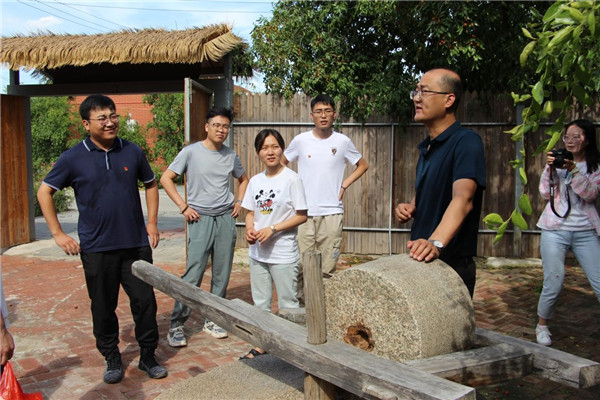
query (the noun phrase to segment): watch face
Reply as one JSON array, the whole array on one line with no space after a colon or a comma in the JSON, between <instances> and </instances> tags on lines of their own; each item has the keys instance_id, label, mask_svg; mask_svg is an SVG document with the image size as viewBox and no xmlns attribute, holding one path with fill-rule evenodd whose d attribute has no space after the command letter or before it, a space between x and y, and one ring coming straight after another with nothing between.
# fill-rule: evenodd
<instances>
[{"instance_id":1,"label":"watch face","mask_svg":"<svg viewBox=\"0 0 600 400\"><path fill-rule=\"evenodd\" d=\"M437 240L428 240L432 243L439 249L443 249L444 246L443 243Z\"/></svg>"}]
</instances>

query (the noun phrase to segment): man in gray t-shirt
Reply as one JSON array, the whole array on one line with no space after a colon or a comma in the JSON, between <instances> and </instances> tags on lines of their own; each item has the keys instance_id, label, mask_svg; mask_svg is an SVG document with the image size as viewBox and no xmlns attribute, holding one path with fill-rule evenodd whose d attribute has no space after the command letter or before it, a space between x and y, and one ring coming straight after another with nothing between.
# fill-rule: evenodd
<instances>
[{"instance_id":1,"label":"man in gray t-shirt","mask_svg":"<svg viewBox=\"0 0 600 400\"><path fill-rule=\"evenodd\" d=\"M205 127L207 138L183 148L163 174L160 181L167 194L179 208L187 223L188 238L186 271L182 277L184 281L197 286L201 284L209 256L211 256L212 264L211 293L221 297L225 297L231 271L236 237L235 219L239 214L243 198L249 181L239 158L233 150L224 145L230 129L233 113L229 108L212 108L208 113ZM180 347L188 345L182 328L191 312L190 308L176 301L171 318L171 325L168 336L168 343L173 347ZM173 179L185 173L187 174L187 203L178 193ZM207 319L203 330L216 338L228 337L226 331ZM239 181L237 197L229 189L229 178L230 174Z\"/></svg>"}]
</instances>

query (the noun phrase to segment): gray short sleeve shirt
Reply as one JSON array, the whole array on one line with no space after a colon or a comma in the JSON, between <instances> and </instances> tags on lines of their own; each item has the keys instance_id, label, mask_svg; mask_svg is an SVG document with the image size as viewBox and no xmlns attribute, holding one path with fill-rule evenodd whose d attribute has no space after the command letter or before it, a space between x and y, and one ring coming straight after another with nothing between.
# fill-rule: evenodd
<instances>
[{"instance_id":1,"label":"gray short sleeve shirt","mask_svg":"<svg viewBox=\"0 0 600 400\"><path fill-rule=\"evenodd\" d=\"M224 145L217 151L209 150L199 141L183 148L167 169L179 175L187 173L187 203L200 214L213 216L222 215L233 207L234 196L229 187L229 175L239 179L245 172L240 160L234 151Z\"/></svg>"}]
</instances>

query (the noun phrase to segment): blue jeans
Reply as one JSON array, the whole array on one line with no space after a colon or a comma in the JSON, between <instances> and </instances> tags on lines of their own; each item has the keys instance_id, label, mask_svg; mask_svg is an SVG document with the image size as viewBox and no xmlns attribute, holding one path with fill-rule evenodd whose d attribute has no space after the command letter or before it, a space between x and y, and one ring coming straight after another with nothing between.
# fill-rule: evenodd
<instances>
[{"instance_id":1,"label":"blue jeans","mask_svg":"<svg viewBox=\"0 0 600 400\"><path fill-rule=\"evenodd\" d=\"M559 231L542 230L541 239L541 251L544 274L544 282L538 305L538 316L545 319L553 318L555 304L563 286L565 271L564 263L567 250L571 249L585 273L600 303L600 239L594 230L580 231Z\"/></svg>"},{"instance_id":2,"label":"blue jeans","mask_svg":"<svg viewBox=\"0 0 600 400\"><path fill-rule=\"evenodd\" d=\"M274 280L278 296L278 308L299 308L299 303L296 297L297 293L297 278L299 267L299 261L291 264L276 264L261 262L250 258L250 270L252 298L255 306L271 313L272 285Z\"/></svg>"}]
</instances>

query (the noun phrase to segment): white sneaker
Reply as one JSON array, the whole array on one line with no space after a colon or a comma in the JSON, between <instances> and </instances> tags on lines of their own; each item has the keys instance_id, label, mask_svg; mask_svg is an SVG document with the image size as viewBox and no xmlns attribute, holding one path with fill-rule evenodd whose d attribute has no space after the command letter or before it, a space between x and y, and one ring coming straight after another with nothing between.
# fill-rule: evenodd
<instances>
[{"instance_id":1,"label":"white sneaker","mask_svg":"<svg viewBox=\"0 0 600 400\"><path fill-rule=\"evenodd\" d=\"M219 339L223 338L227 338L228 336L227 332L224 329L217 325L213 322L209 320L206 320L205 325L204 323L203 331L209 334L215 338Z\"/></svg>"},{"instance_id":2,"label":"white sneaker","mask_svg":"<svg viewBox=\"0 0 600 400\"><path fill-rule=\"evenodd\" d=\"M545 325L539 325L539 323L536 327L536 337L537 343L538 343L545 346L549 346L552 344L551 337L550 339L551 334L547 326Z\"/></svg>"},{"instance_id":3,"label":"white sneaker","mask_svg":"<svg viewBox=\"0 0 600 400\"><path fill-rule=\"evenodd\" d=\"M172 347L183 347L187 346L187 341L184 334L184 330L183 326L179 326L174 328L169 329L168 338L168 344Z\"/></svg>"}]
</instances>

